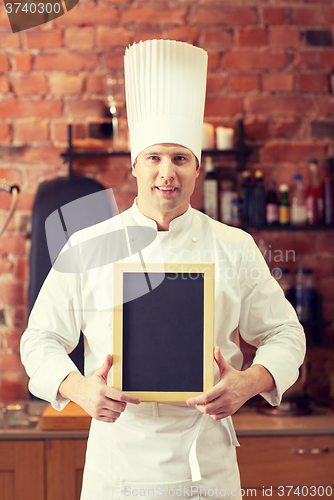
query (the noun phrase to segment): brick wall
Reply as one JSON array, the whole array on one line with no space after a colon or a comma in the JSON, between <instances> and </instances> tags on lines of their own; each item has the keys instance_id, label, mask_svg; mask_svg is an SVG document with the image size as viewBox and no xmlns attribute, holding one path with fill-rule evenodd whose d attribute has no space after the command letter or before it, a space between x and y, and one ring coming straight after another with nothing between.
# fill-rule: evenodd
<instances>
[{"instance_id":1,"label":"brick wall","mask_svg":"<svg viewBox=\"0 0 334 500\"><path fill-rule=\"evenodd\" d=\"M2 0L0 5L0 177L18 184L21 190L17 211L0 243L0 400L26 397L26 379L19 360L19 339L26 323L29 238L29 223L35 192L40 182L66 173L66 167L59 155L66 147L67 123L84 123L100 118L104 108L105 77L109 72L122 77L123 52L127 45L145 38L170 38L190 42L206 49L209 54L209 69L206 120L215 124L235 127L238 119L244 119L247 142L253 149L248 164L250 170L262 168L266 181L271 178L291 184L293 174L300 171L307 183L307 162L317 157L323 174L325 157L334 155L333 131L334 127L334 59L333 38L334 8L332 0L216 0L134 1L130 0L96 1L81 0L78 6L67 14L41 27L15 34L11 33ZM263 240L273 250L290 248L295 249L296 261L287 263L292 269L299 264L314 267L317 277L317 286L324 296L324 315L329 324L325 345L329 346L334 332L334 233L320 232L255 233L257 241ZM77 172L92 176L114 189L119 209L123 210L131 205L136 187L130 172L128 158L116 158L100 161L85 160L75 166ZM0 193L0 224L4 221L10 202L9 194ZM193 197L193 206L202 207L201 179Z\"/></svg>"}]
</instances>

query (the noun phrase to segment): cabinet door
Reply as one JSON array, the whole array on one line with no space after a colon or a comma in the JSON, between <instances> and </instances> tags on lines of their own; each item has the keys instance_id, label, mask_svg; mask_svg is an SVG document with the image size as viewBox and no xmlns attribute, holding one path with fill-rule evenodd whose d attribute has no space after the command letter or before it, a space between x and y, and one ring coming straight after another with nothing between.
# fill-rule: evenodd
<instances>
[{"instance_id":1,"label":"cabinet door","mask_svg":"<svg viewBox=\"0 0 334 500\"><path fill-rule=\"evenodd\" d=\"M79 500L80 496L87 440L48 440L46 443L46 462L47 466L46 477L46 500Z\"/></svg>"},{"instance_id":2,"label":"cabinet door","mask_svg":"<svg viewBox=\"0 0 334 500\"><path fill-rule=\"evenodd\" d=\"M43 441L0 441L0 500L44 500L44 445Z\"/></svg>"},{"instance_id":3,"label":"cabinet door","mask_svg":"<svg viewBox=\"0 0 334 500\"><path fill-rule=\"evenodd\" d=\"M240 447L237 451L242 486L260 488L264 487L297 486L301 487L322 486L330 486L334 488L334 436L299 436L251 437L239 437Z\"/></svg>"}]
</instances>

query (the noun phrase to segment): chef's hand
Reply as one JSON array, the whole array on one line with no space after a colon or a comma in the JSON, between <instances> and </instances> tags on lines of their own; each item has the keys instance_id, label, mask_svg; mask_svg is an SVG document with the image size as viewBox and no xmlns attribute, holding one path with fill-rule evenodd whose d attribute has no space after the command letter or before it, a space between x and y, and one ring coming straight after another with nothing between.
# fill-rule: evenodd
<instances>
[{"instance_id":1,"label":"chef's hand","mask_svg":"<svg viewBox=\"0 0 334 500\"><path fill-rule=\"evenodd\" d=\"M73 401L83 408L89 415L98 420L111 423L115 422L120 415L125 410L127 403L139 404L141 399L107 386L107 377L113 362L111 355L107 355L105 360L101 367L90 377L85 377L77 372L71 372L64 380L59 388L59 393L66 399Z\"/></svg>"},{"instance_id":2,"label":"chef's hand","mask_svg":"<svg viewBox=\"0 0 334 500\"><path fill-rule=\"evenodd\" d=\"M196 405L197 409L202 412L209 415L215 420L220 420L235 413L248 399L258 394L272 389L275 385L274 380L270 373L261 365L254 365L244 371L238 371L226 362L221 353L219 346L214 349L214 357L220 371L220 381L210 390L198 396L191 398L187 401L187 405Z\"/></svg>"}]
</instances>

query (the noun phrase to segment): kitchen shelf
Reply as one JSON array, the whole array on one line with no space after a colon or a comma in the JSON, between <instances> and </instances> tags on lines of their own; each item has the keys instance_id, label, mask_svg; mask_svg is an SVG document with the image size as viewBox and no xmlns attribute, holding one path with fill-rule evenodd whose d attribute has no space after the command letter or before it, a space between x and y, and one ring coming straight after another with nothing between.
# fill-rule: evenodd
<instances>
[{"instance_id":1,"label":"kitchen shelf","mask_svg":"<svg viewBox=\"0 0 334 500\"><path fill-rule=\"evenodd\" d=\"M63 153L61 155L69 165L69 175L72 176L73 172L73 160L76 158L104 158L102 157L130 156L130 151L113 151L109 150L103 151L75 151L72 139L72 125L68 124L68 149ZM238 123L238 130L239 142L238 147L232 149L222 150L212 149L214 150L203 150L202 153L205 156L234 156L237 163L237 171L241 171L245 170L246 162L248 156L251 152L253 150L244 143L244 129L242 119Z\"/></svg>"}]
</instances>

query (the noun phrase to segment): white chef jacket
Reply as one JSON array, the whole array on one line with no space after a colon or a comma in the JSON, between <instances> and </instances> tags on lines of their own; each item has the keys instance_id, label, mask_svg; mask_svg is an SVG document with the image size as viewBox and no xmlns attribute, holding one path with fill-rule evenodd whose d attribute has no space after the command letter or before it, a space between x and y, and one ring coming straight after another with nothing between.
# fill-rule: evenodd
<instances>
[{"instance_id":1,"label":"white chef jacket","mask_svg":"<svg viewBox=\"0 0 334 500\"><path fill-rule=\"evenodd\" d=\"M125 412L111 425L93 419L88 444L82 494L81 500L117 500L135 496L146 498L190 497L241 498L235 450L237 442L230 417L217 422L197 410L184 404L142 403L138 406L129 404ZM236 343L237 328L246 342L257 347L253 364L262 364L272 375L277 387L261 395L272 405L279 404L282 394L298 378L298 370L305 356L305 337L294 310L286 299L280 287L272 277L262 256L251 236L239 229L224 225L189 207L184 214L171 221L169 231L158 231L155 240L141 252L144 262L215 262L215 341L227 362L237 369L242 367L242 355ZM66 376L76 368L67 354L76 347L81 329L85 338L85 375L90 376L101 366L107 354L112 352L112 263L102 265L81 273L63 273L52 269L43 286L30 316L28 327L21 339L22 361L30 378L29 389L36 396L51 402L60 411L67 403L58 393L59 386ZM72 246L113 231L131 226L146 226L157 230L156 223L142 214L135 203L131 208L118 216L79 232L71 237ZM140 263L139 254L133 254L123 260ZM161 320L169 318L161 305ZM215 383L220 379L216 368Z\"/></svg>"}]
</instances>

